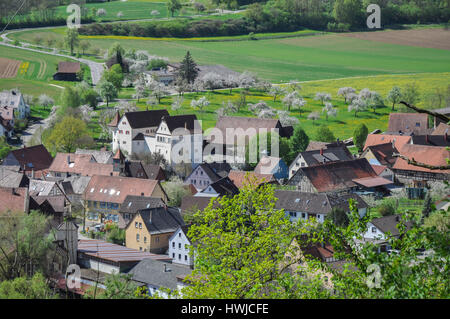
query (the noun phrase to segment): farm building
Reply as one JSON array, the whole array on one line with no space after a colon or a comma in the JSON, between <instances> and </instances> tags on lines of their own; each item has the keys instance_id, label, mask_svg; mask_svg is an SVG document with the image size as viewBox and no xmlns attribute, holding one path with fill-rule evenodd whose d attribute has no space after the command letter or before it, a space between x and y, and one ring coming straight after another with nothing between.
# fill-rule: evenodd
<instances>
[{"instance_id":1,"label":"farm building","mask_svg":"<svg viewBox=\"0 0 450 319\"><path fill-rule=\"evenodd\" d=\"M81 66L79 62L59 62L58 66L57 71L58 72L53 75L53 79L59 81L77 81L78 79L77 75L81 70Z\"/></svg>"}]
</instances>

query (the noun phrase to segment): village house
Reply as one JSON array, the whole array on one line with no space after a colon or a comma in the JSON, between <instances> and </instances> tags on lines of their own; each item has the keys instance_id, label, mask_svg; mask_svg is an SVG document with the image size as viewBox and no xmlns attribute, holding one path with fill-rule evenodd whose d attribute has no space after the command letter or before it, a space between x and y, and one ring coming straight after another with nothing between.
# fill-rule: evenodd
<instances>
[{"instance_id":1,"label":"village house","mask_svg":"<svg viewBox=\"0 0 450 319\"><path fill-rule=\"evenodd\" d=\"M393 170L387 166L381 165L377 165L371 164L371 165L377 176L383 177L384 178L393 182L395 181L394 176L395 176Z\"/></svg>"},{"instance_id":2,"label":"village house","mask_svg":"<svg viewBox=\"0 0 450 319\"><path fill-rule=\"evenodd\" d=\"M139 286L146 287L148 295L153 296L156 294L161 297L167 299L169 296L166 290L180 292L183 287L187 286L186 277L192 273L192 269L189 267L184 265L176 264L165 261L160 261L148 258L143 260L131 269L129 273L132 277L133 281L137 283Z\"/></svg>"},{"instance_id":3,"label":"village house","mask_svg":"<svg viewBox=\"0 0 450 319\"><path fill-rule=\"evenodd\" d=\"M429 126L428 121L428 115L423 113L391 113L389 116L388 130L387 130L386 134L395 135L421 135L430 134L432 130Z\"/></svg>"},{"instance_id":4,"label":"village house","mask_svg":"<svg viewBox=\"0 0 450 319\"><path fill-rule=\"evenodd\" d=\"M360 156L360 158L366 158L371 165L379 165L387 167L392 167L395 163L396 159L393 155L398 152L393 143L388 143L373 145L367 147Z\"/></svg>"},{"instance_id":5,"label":"village house","mask_svg":"<svg viewBox=\"0 0 450 319\"><path fill-rule=\"evenodd\" d=\"M35 145L37 146L25 147L19 149L11 151L4 159L2 163L3 166L19 166L22 171L26 173L29 177L36 178L41 178L44 173L45 176L45 171L51 166L53 159L51 155L43 145Z\"/></svg>"},{"instance_id":6,"label":"village house","mask_svg":"<svg viewBox=\"0 0 450 319\"><path fill-rule=\"evenodd\" d=\"M184 222L178 209L178 208L164 206L166 207L160 207L141 210L137 213L125 229L126 233L126 247L143 251L160 254L165 254L169 247L169 239L179 226L183 226Z\"/></svg>"},{"instance_id":7,"label":"village house","mask_svg":"<svg viewBox=\"0 0 450 319\"><path fill-rule=\"evenodd\" d=\"M266 119L245 117L219 116L217 120L215 128L205 138L206 147L209 151L205 154L205 160L210 161L217 161L219 162L224 160L229 163L241 163L245 162L245 147L253 137L259 134L273 132L277 133L282 137L291 138L293 131L292 126L283 127L278 119ZM236 147L236 143L242 143L241 147Z\"/></svg>"},{"instance_id":8,"label":"village house","mask_svg":"<svg viewBox=\"0 0 450 319\"><path fill-rule=\"evenodd\" d=\"M341 193L358 192L362 191L376 196L384 194L388 192L384 186L393 185L392 181L379 177L365 158L355 160L334 162L327 163L310 167L300 168L288 182L288 185L295 186L302 192L325 193L339 192Z\"/></svg>"},{"instance_id":9,"label":"village house","mask_svg":"<svg viewBox=\"0 0 450 319\"><path fill-rule=\"evenodd\" d=\"M297 171L300 168L323 164L329 162L344 161L353 159L353 157L345 145L342 144L338 146L329 146L316 150L312 150L300 152L295 159L294 159L289 167L289 178L291 178Z\"/></svg>"},{"instance_id":10,"label":"village house","mask_svg":"<svg viewBox=\"0 0 450 319\"><path fill-rule=\"evenodd\" d=\"M22 93L16 90L7 90L0 92L0 107L7 107L12 108L14 113L14 117L19 119L23 119L28 117L30 113L30 108L28 104L26 104Z\"/></svg>"},{"instance_id":11,"label":"village house","mask_svg":"<svg viewBox=\"0 0 450 319\"><path fill-rule=\"evenodd\" d=\"M186 265L192 267L194 263L194 259L190 252L190 248L192 243L189 237L188 238L189 225L180 226L169 239L169 251L168 255L172 258L173 263Z\"/></svg>"},{"instance_id":12,"label":"village house","mask_svg":"<svg viewBox=\"0 0 450 319\"><path fill-rule=\"evenodd\" d=\"M229 177L224 177L214 182L207 186L202 190L196 193L193 197L210 197L229 196L233 196L239 193L239 189L235 185Z\"/></svg>"},{"instance_id":13,"label":"village house","mask_svg":"<svg viewBox=\"0 0 450 319\"><path fill-rule=\"evenodd\" d=\"M81 70L81 66L79 62L59 62L57 68L57 72L53 75L53 79L56 81L75 81L79 80L78 78L78 74L79 74Z\"/></svg>"},{"instance_id":14,"label":"village house","mask_svg":"<svg viewBox=\"0 0 450 319\"><path fill-rule=\"evenodd\" d=\"M258 163L254 170L255 173L260 174L272 174L277 180L281 180L288 179L289 175L289 168L283 159L278 157L268 156L263 156Z\"/></svg>"},{"instance_id":15,"label":"village house","mask_svg":"<svg viewBox=\"0 0 450 319\"><path fill-rule=\"evenodd\" d=\"M368 206L361 197L356 194L342 194L344 195L309 193L296 191L282 190L275 190L276 204L276 209L284 209L286 216L291 222L295 222L301 219L306 220L313 218L322 224L326 217L333 209L340 208L347 212L350 212L349 204L349 200L353 199L356 203L360 217L366 216Z\"/></svg>"},{"instance_id":16,"label":"village house","mask_svg":"<svg viewBox=\"0 0 450 319\"><path fill-rule=\"evenodd\" d=\"M367 225L367 229L363 236L363 241L369 241L378 246L378 252L384 252L390 250L389 239L391 236L399 238L400 232L398 226L401 221L401 215L392 215L390 216L384 216L379 218L375 218L370 221ZM412 227L412 221L406 221L405 223L406 231Z\"/></svg>"},{"instance_id":17,"label":"village house","mask_svg":"<svg viewBox=\"0 0 450 319\"><path fill-rule=\"evenodd\" d=\"M137 213L142 210L146 209L157 208L166 206L165 202L161 198L155 197L150 197L140 196L128 195L125 199L120 208L119 213L119 220L118 225L120 229L125 229Z\"/></svg>"},{"instance_id":18,"label":"village house","mask_svg":"<svg viewBox=\"0 0 450 319\"><path fill-rule=\"evenodd\" d=\"M97 162L92 154L61 153L57 153L50 167L48 168L49 176L60 178L66 178L72 176L91 176L95 175L114 176L118 176L120 172L118 166L115 170L114 164L105 164Z\"/></svg>"},{"instance_id":19,"label":"village house","mask_svg":"<svg viewBox=\"0 0 450 319\"><path fill-rule=\"evenodd\" d=\"M50 196L65 195L64 192L58 184L54 181L50 181L31 179L29 182L29 191L30 195L35 196Z\"/></svg>"},{"instance_id":20,"label":"village house","mask_svg":"<svg viewBox=\"0 0 450 319\"><path fill-rule=\"evenodd\" d=\"M401 149L402 146L411 142L411 136L398 135L378 134L369 134L366 139L363 151L368 147L377 145L390 143L394 145L394 146L397 150Z\"/></svg>"},{"instance_id":21,"label":"village house","mask_svg":"<svg viewBox=\"0 0 450 319\"><path fill-rule=\"evenodd\" d=\"M226 176L222 176L218 174L210 164L206 163L199 164L185 179L184 182L185 185L193 185L198 191L203 189L222 178Z\"/></svg>"},{"instance_id":22,"label":"village house","mask_svg":"<svg viewBox=\"0 0 450 319\"><path fill-rule=\"evenodd\" d=\"M427 181L446 181L450 180L450 170L434 170L430 168L422 167L410 164L405 160L398 157L392 169L393 169L397 181L411 187L425 187ZM444 147L431 146L411 144L406 144L399 151L400 154L411 160L431 166L447 166L447 159L450 158L450 152Z\"/></svg>"},{"instance_id":23,"label":"village house","mask_svg":"<svg viewBox=\"0 0 450 319\"><path fill-rule=\"evenodd\" d=\"M121 116L117 112L113 120L109 125L112 133L112 151L116 152L119 148L127 153L127 155L138 154L142 153L143 154L150 153L150 150L145 142L144 136L154 136L163 116L169 116L168 110L151 110L147 111L128 112ZM134 140L138 135L140 135L138 139Z\"/></svg>"},{"instance_id":24,"label":"village house","mask_svg":"<svg viewBox=\"0 0 450 319\"><path fill-rule=\"evenodd\" d=\"M112 221L118 224L119 220L120 211L125 200L128 195L151 197L161 198L165 203L169 202L167 196L159 181L153 180L135 178L112 176L107 176L93 175L85 190L83 197L88 221L92 222L101 223L105 221Z\"/></svg>"},{"instance_id":25,"label":"village house","mask_svg":"<svg viewBox=\"0 0 450 319\"><path fill-rule=\"evenodd\" d=\"M176 73L165 68L153 68L152 70L143 72L145 80L147 84L151 83L151 81L155 80L167 86L174 82L176 77Z\"/></svg>"},{"instance_id":26,"label":"village house","mask_svg":"<svg viewBox=\"0 0 450 319\"><path fill-rule=\"evenodd\" d=\"M195 164L203 163L202 157L203 137L202 130L199 126L195 115L179 115L177 116L163 116L154 136L145 136L145 140L151 153L158 153L163 155L169 165L177 164L190 163L194 168Z\"/></svg>"}]
</instances>

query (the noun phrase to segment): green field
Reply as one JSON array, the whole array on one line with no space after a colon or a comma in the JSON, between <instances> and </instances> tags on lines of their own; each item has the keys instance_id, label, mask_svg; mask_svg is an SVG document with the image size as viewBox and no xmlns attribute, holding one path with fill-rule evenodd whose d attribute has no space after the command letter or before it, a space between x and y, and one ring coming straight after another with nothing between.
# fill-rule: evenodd
<instances>
[{"instance_id":1,"label":"green field","mask_svg":"<svg viewBox=\"0 0 450 319\"><path fill-rule=\"evenodd\" d=\"M37 96L41 94L46 94L56 98L60 96L62 89L53 85L62 86L73 85L67 82L53 81L53 75L56 71L58 62L63 61L71 61L72 60L25 50L1 46L0 47L0 57L2 57L21 61L24 67L18 70L16 78L10 79L0 79L0 91L6 89L19 88L22 93Z\"/></svg>"},{"instance_id":2,"label":"green field","mask_svg":"<svg viewBox=\"0 0 450 319\"><path fill-rule=\"evenodd\" d=\"M102 38L101 36L84 38L94 46L105 50L115 42L121 43L123 47L128 49L147 50L152 54L167 57L172 61L180 61L188 49L198 64L221 64L239 72L246 70L254 72L262 78L275 82L286 82L290 80L297 80L302 81L388 74L402 74L432 72L450 72L450 51L444 50L396 45L351 38L335 34L326 35L300 37L294 38L246 41L207 42L174 40L165 41L157 40L129 39L125 37L116 37ZM30 31L11 34L11 38L30 40ZM48 29L47 33L62 36L57 32Z\"/></svg>"}]
</instances>

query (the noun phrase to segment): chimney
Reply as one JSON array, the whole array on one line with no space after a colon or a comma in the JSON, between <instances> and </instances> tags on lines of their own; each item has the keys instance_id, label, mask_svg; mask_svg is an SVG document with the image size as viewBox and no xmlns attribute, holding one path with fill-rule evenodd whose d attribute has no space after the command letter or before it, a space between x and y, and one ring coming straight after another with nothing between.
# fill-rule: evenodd
<instances>
[{"instance_id":1,"label":"chimney","mask_svg":"<svg viewBox=\"0 0 450 319\"><path fill-rule=\"evenodd\" d=\"M323 155L323 148L321 148L320 151L320 155L324 156Z\"/></svg>"},{"instance_id":2,"label":"chimney","mask_svg":"<svg viewBox=\"0 0 450 319\"><path fill-rule=\"evenodd\" d=\"M31 173L31 177L33 180L35 176L34 169L32 169Z\"/></svg>"},{"instance_id":3,"label":"chimney","mask_svg":"<svg viewBox=\"0 0 450 319\"><path fill-rule=\"evenodd\" d=\"M11 193L12 195L16 195L15 188L11 188Z\"/></svg>"},{"instance_id":4,"label":"chimney","mask_svg":"<svg viewBox=\"0 0 450 319\"><path fill-rule=\"evenodd\" d=\"M68 155L67 158L67 164L70 164L70 155Z\"/></svg>"},{"instance_id":5,"label":"chimney","mask_svg":"<svg viewBox=\"0 0 450 319\"><path fill-rule=\"evenodd\" d=\"M447 129L444 134L444 141L446 142L448 140Z\"/></svg>"}]
</instances>

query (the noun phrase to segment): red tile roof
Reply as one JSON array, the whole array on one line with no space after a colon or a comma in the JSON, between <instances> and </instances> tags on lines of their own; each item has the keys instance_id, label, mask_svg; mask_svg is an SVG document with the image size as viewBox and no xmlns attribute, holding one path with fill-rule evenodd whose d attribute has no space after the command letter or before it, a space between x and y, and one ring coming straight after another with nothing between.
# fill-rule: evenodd
<instances>
[{"instance_id":1,"label":"red tile roof","mask_svg":"<svg viewBox=\"0 0 450 319\"><path fill-rule=\"evenodd\" d=\"M113 164L109 164L97 163L93 155L89 154L60 153L57 153L51 165L48 170L51 172L58 172L63 173L78 174L84 176L102 175L109 176L112 174L118 176L119 172L113 172Z\"/></svg>"},{"instance_id":2,"label":"red tile roof","mask_svg":"<svg viewBox=\"0 0 450 319\"><path fill-rule=\"evenodd\" d=\"M25 167L25 170L28 171L34 170L35 171L41 170L49 168L52 163L53 159L51 155L43 145L35 145L37 146L27 147L11 151L11 153L14 157L19 163L22 169ZM29 165L32 164L32 166Z\"/></svg>"},{"instance_id":3,"label":"red tile roof","mask_svg":"<svg viewBox=\"0 0 450 319\"><path fill-rule=\"evenodd\" d=\"M380 175L387 167L388 166L379 165L375 165L371 164L372 167L377 175Z\"/></svg>"},{"instance_id":4,"label":"red tile roof","mask_svg":"<svg viewBox=\"0 0 450 319\"><path fill-rule=\"evenodd\" d=\"M439 166L448 165L446 159L450 158L450 152L444 147L431 146L411 144L408 144L403 146L400 150L400 154L410 159L411 160L433 166ZM394 165L392 169L417 171L435 173L441 173L450 174L450 170L432 170L428 168L420 167L409 164L404 159L398 158Z\"/></svg>"},{"instance_id":5,"label":"red tile roof","mask_svg":"<svg viewBox=\"0 0 450 319\"><path fill-rule=\"evenodd\" d=\"M25 200L28 193L28 188L0 188L0 212L10 211L15 212L25 212Z\"/></svg>"},{"instance_id":6,"label":"red tile roof","mask_svg":"<svg viewBox=\"0 0 450 319\"><path fill-rule=\"evenodd\" d=\"M154 197L160 197L154 195L154 191L158 188L159 182L155 180L144 179L114 176L104 176L95 175L91 179L85 190L85 199L89 200L122 204L128 195Z\"/></svg>"},{"instance_id":7,"label":"red tile roof","mask_svg":"<svg viewBox=\"0 0 450 319\"><path fill-rule=\"evenodd\" d=\"M300 168L298 172L302 172L309 180L318 192L326 192L344 190L356 186L354 180L370 177L377 177L375 172L365 157L353 160L334 162L324 164L311 167Z\"/></svg>"},{"instance_id":8,"label":"red tile roof","mask_svg":"<svg viewBox=\"0 0 450 319\"><path fill-rule=\"evenodd\" d=\"M364 151L367 147L382 144L391 143L395 140L394 144L395 144L396 149L398 150L404 145L410 142L411 138L411 136L398 135L376 134L369 134L367 137L364 148Z\"/></svg>"}]
</instances>

